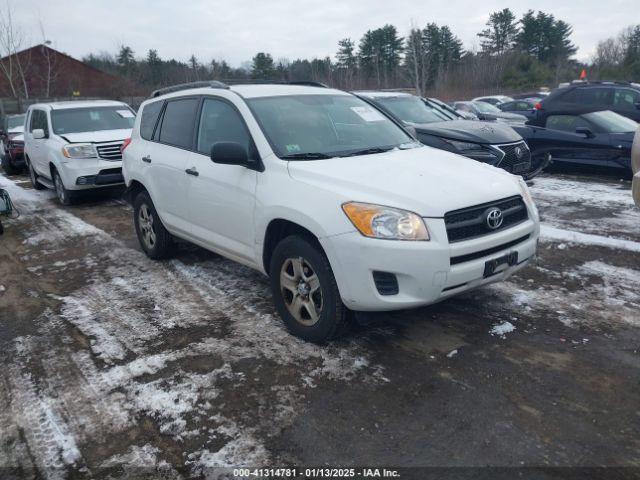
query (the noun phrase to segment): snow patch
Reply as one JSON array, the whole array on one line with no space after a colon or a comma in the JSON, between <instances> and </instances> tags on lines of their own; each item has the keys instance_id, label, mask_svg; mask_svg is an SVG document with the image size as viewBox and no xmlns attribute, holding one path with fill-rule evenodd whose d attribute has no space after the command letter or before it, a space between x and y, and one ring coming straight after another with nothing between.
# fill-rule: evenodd
<instances>
[{"instance_id":1,"label":"snow patch","mask_svg":"<svg viewBox=\"0 0 640 480\"><path fill-rule=\"evenodd\" d=\"M501 323L494 325L491 329L489 333L492 335L496 335L505 338L505 334L515 331L516 327L509 321L505 321Z\"/></svg>"},{"instance_id":2,"label":"snow patch","mask_svg":"<svg viewBox=\"0 0 640 480\"><path fill-rule=\"evenodd\" d=\"M541 237L544 239L578 244L598 246L621 250L625 250L633 252L640 252L640 242L625 240L568 230L555 227L545 224L541 224L540 231Z\"/></svg>"}]
</instances>

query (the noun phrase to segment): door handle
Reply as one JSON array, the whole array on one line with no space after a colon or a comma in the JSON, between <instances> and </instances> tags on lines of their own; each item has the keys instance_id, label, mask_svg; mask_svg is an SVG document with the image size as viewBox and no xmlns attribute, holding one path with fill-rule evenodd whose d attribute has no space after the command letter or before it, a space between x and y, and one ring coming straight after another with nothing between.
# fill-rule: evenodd
<instances>
[{"instance_id":1,"label":"door handle","mask_svg":"<svg viewBox=\"0 0 640 480\"><path fill-rule=\"evenodd\" d=\"M197 176L199 176L199 172L194 168L196 167L191 167L193 168L186 169L185 172L190 175Z\"/></svg>"},{"instance_id":2,"label":"door handle","mask_svg":"<svg viewBox=\"0 0 640 480\"><path fill-rule=\"evenodd\" d=\"M142 159L141 160L146 163L151 163L151 157L147 155L147 156L142 157Z\"/></svg>"}]
</instances>

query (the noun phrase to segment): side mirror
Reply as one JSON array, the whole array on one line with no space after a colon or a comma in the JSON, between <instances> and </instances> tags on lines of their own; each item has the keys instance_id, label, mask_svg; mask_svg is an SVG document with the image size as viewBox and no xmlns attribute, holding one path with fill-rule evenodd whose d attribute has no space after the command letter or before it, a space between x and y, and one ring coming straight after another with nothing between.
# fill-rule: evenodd
<instances>
[{"instance_id":1,"label":"side mirror","mask_svg":"<svg viewBox=\"0 0 640 480\"><path fill-rule=\"evenodd\" d=\"M595 136L591 130L587 127L576 127L575 132L578 134L584 135L587 138L592 138Z\"/></svg>"},{"instance_id":2,"label":"side mirror","mask_svg":"<svg viewBox=\"0 0 640 480\"><path fill-rule=\"evenodd\" d=\"M416 129L413 125L409 125L405 123L404 127L413 138L417 140L418 138L418 134Z\"/></svg>"},{"instance_id":3,"label":"side mirror","mask_svg":"<svg viewBox=\"0 0 640 480\"><path fill-rule=\"evenodd\" d=\"M45 133L43 129L34 129L32 132L33 138L36 139L44 139L45 137Z\"/></svg>"},{"instance_id":4,"label":"side mirror","mask_svg":"<svg viewBox=\"0 0 640 480\"><path fill-rule=\"evenodd\" d=\"M221 164L248 166L249 164L249 159L246 147L236 142L217 142L212 146L210 158L213 162Z\"/></svg>"}]
</instances>

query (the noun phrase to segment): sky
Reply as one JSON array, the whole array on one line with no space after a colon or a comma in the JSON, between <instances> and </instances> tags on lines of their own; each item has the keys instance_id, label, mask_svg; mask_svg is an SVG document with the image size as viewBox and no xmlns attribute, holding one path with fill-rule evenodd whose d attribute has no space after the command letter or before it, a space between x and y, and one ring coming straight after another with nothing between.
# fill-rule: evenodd
<instances>
[{"instance_id":1,"label":"sky","mask_svg":"<svg viewBox=\"0 0 640 480\"><path fill-rule=\"evenodd\" d=\"M42 42L43 37L39 25L43 25L44 35L53 47L77 58L104 51L115 53L121 44L130 46L138 57L144 57L149 49L156 49L163 59L173 58L186 61L193 53L203 64L213 59L224 60L236 67L250 60L259 51L269 52L274 59L285 58L289 59L334 56L340 39L349 37L357 42L365 31L390 23L397 27L400 35L405 36L412 26L422 27L430 22L449 25L467 49L480 48L477 33L483 29L490 13L508 7L519 17L529 9L542 10L570 23L575 31L572 38L579 49L576 56L580 61L590 60L598 41L616 34L629 24L640 24L640 9L636 0L547 0L502 2L493 0L258 0L83 0L6 0L12 8L15 23L21 25L26 37L25 46Z\"/></svg>"}]
</instances>

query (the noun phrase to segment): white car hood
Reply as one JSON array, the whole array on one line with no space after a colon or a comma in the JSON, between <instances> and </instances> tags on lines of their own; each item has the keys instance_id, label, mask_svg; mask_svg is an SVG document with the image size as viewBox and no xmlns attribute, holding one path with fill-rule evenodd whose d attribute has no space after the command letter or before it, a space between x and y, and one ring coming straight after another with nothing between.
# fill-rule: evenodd
<instances>
[{"instance_id":1,"label":"white car hood","mask_svg":"<svg viewBox=\"0 0 640 480\"><path fill-rule=\"evenodd\" d=\"M443 217L446 212L521 194L518 178L503 170L451 153L425 146L407 150L396 150L380 154L309 161L290 161L288 167L291 178L340 194L346 201L366 202L401 208L412 211L424 217Z\"/></svg>"},{"instance_id":2,"label":"white car hood","mask_svg":"<svg viewBox=\"0 0 640 480\"><path fill-rule=\"evenodd\" d=\"M19 126L8 129L7 133L10 134L24 133L24 126L22 125L20 126Z\"/></svg>"},{"instance_id":3,"label":"white car hood","mask_svg":"<svg viewBox=\"0 0 640 480\"><path fill-rule=\"evenodd\" d=\"M97 143L113 141L120 141L130 137L132 129L120 129L116 130L110 130L74 133L62 133L57 135L66 139L71 143Z\"/></svg>"}]
</instances>

